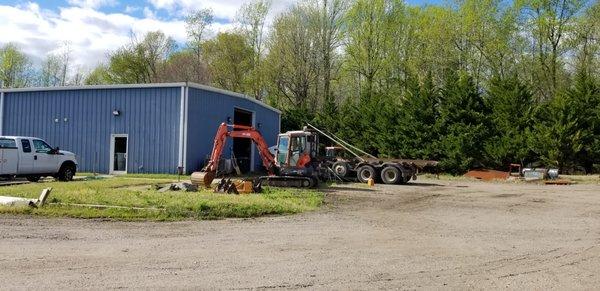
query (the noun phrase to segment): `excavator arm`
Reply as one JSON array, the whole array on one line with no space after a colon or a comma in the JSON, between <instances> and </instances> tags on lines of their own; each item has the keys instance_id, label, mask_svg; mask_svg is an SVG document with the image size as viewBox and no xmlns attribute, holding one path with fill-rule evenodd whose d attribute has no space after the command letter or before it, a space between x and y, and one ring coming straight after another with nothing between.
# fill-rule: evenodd
<instances>
[{"instance_id":1,"label":"excavator arm","mask_svg":"<svg viewBox=\"0 0 600 291\"><path fill-rule=\"evenodd\" d=\"M268 146L262 135L253 127L238 125L229 125L223 122L219 127L216 134L210 160L208 164L203 168L201 172L192 173L192 180L201 180L206 187L209 187L214 179L225 144L228 137L237 138L247 138L252 140L258 149L264 166L270 175L274 175L277 168L274 158L268 150Z\"/></svg>"}]
</instances>

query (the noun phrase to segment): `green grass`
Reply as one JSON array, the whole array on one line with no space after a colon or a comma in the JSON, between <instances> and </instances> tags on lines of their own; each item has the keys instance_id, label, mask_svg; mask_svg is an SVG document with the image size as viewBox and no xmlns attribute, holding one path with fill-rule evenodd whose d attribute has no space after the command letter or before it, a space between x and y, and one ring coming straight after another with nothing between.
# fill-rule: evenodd
<instances>
[{"instance_id":1,"label":"green grass","mask_svg":"<svg viewBox=\"0 0 600 291\"><path fill-rule=\"evenodd\" d=\"M123 175L119 175L118 177L127 178L133 178L154 179L158 179L177 180L178 178L182 180L183 181L188 180L190 179L190 175L183 175L178 177L178 175L174 174L127 174ZM77 176L92 177L95 175L92 173L83 172L85 173L77 173Z\"/></svg>"},{"instance_id":2,"label":"green grass","mask_svg":"<svg viewBox=\"0 0 600 291\"><path fill-rule=\"evenodd\" d=\"M559 179L567 179L572 181L578 184L600 184L600 176L598 175L561 175L560 174Z\"/></svg>"},{"instance_id":3,"label":"green grass","mask_svg":"<svg viewBox=\"0 0 600 291\"><path fill-rule=\"evenodd\" d=\"M39 208L0 207L0 213L17 214L24 214L57 217L92 218L105 218L119 220L149 220L166 221L192 219L215 219L233 217L242 218L281 214L293 214L317 209L323 203L323 194L310 190L266 188L262 194L237 195L219 194L208 191L193 192L173 191L162 193L154 190L153 184L169 184L174 179L158 179L152 176L136 177L123 176L114 178L68 182L51 182L37 183L0 187L0 196L11 196L31 198L38 198L43 188L53 187L47 206ZM68 204L88 204L143 208L145 209L116 208L100 208L73 206Z\"/></svg>"}]
</instances>

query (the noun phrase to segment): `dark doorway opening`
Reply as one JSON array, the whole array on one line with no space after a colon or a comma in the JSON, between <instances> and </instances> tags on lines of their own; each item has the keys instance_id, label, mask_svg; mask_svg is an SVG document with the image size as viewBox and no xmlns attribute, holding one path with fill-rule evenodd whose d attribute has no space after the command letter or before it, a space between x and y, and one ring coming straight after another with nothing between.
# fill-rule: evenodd
<instances>
[{"instance_id":1,"label":"dark doorway opening","mask_svg":"<svg viewBox=\"0 0 600 291\"><path fill-rule=\"evenodd\" d=\"M127 157L128 137L125 135L114 135L113 138L113 162L111 172L116 173L127 173Z\"/></svg>"},{"instance_id":2,"label":"dark doorway opening","mask_svg":"<svg viewBox=\"0 0 600 291\"><path fill-rule=\"evenodd\" d=\"M250 172L252 159L251 160L252 150L252 143L251 139L245 138L233 138L233 154L242 173L246 173ZM238 125L253 126L253 113L245 110L234 108L234 124Z\"/></svg>"}]
</instances>

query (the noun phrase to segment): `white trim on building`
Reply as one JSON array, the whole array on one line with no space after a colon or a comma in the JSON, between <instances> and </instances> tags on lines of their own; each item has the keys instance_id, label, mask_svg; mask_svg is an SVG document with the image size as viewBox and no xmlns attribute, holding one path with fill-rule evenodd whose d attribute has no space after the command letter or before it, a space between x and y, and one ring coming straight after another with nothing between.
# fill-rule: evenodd
<instances>
[{"instance_id":1,"label":"white trim on building","mask_svg":"<svg viewBox=\"0 0 600 291\"><path fill-rule=\"evenodd\" d=\"M185 95L186 87L182 85L180 96L180 109L179 132L179 144L178 163L179 167L184 167L185 162L184 160L185 146L184 148L185 139L184 135L186 126L185 119L186 104L185 99ZM184 171L185 173L185 168Z\"/></svg>"},{"instance_id":2,"label":"white trim on building","mask_svg":"<svg viewBox=\"0 0 600 291\"><path fill-rule=\"evenodd\" d=\"M74 86L41 87L21 88L0 89L0 92L4 92L8 93L13 92L27 92L50 91L79 90L95 90L124 89L147 88L161 88L184 87L189 87L218 93L247 100L255 103L266 108L281 114L281 111L249 96L243 94L199 84L195 83L190 83L181 82L177 83L162 83L140 84L129 84L107 85L96 85Z\"/></svg>"},{"instance_id":3,"label":"white trim on building","mask_svg":"<svg viewBox=\"0 0 600 291\"><path fill-rule=\"evenodd\" d=\"M183 151L183 162L184 174L187 170L187 153L188 133L188 129L189 125L188 124L189 102L189 86L186 86L184 95L185 103L184 108L185 106L184 115L184 124L185 124L183 136L184 136Z\"/></svg>"},{"instance_id":4,"label":"white trim on building","mask_svg":"<svg viewBox=\"0 0 600 291\"><path fill-rule=\"evenodd\" d=\"M3 135L3 127L4 109L4 91L0 91L0 136Z\"/></svg>"}]
</instances>

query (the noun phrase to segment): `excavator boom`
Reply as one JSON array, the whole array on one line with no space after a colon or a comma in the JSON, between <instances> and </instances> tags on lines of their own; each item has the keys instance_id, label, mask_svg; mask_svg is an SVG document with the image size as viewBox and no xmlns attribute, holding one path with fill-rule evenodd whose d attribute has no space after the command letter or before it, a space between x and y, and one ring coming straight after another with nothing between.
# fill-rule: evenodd
<instances>
[{"instance_id":1,"label":"excavator boom","mask_svg":"<svg viewBox=\"0 0 600 291\"><path fill-rule=\"evenodd\" d=\"M203 183L208 189L215 177L227 137L236 138L247 138L252 140L257 147L264 166L270 175L274 175L277 168L274 158L268 150L268 146L262 135L253 127L238 125L229 125L223 122L219 127L216 134L210 160L208 164L203 168L201 172L196 172L192 174L192 182L196 184Z\"/></svg>"}]
</instances>

